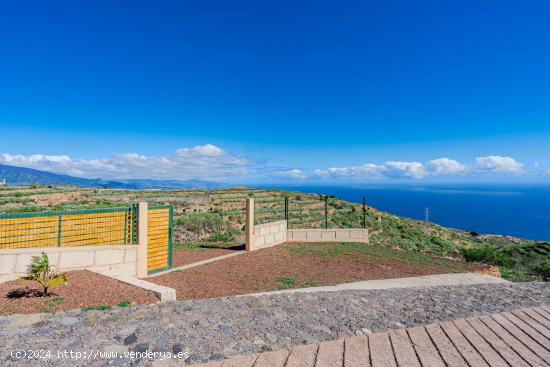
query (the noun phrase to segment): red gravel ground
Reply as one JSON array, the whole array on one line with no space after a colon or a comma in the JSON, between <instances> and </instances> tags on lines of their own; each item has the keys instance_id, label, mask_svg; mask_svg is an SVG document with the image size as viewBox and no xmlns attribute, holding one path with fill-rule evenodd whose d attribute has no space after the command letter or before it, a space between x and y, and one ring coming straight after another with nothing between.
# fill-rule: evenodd
<instances>
[{"instance_id":1,"label":"red gravel ground","mask_svg":"<svg viewBox=\"0 0 550 367\"><path fill-rule=\"evenodd\" d=\"M105 305L116 307L116 305L126 301L132 304L153 303L158 302L158 298L154 293L89 271L81 270L67 273L69 283L51 290L52 296L46 297L41 297L42 287L34 281L16 280L0 284L0 314L51 312L74 309L84 307Z\"/></svg>"},{"instance_id":2,"label":"red gravel ground","mask_svg":"<svg viewBox=\"0 0 550 367\"><path fill-rule=\"evenodd\" d=\"M302 244L286 244L241 255L183 271L178 271L149 279L149 281L177 289L177 299L203 299L281 289L312 286L333 285L360 280L383 279L457 272L469 272L486 269L484 265L469 263L394 250L378 246L371 246L363 244L337 243L304 243Z\"/></svg>"},{"instance_id":3,"label":"red gravel ground","mask_svg":"<svg viewBox=\"0 0 550 367\"><path fill-rule=\"evenodd\" d=\"M177 267L212 258L228 254L240 250L244 250L244 245L240 244L233 244L223 247L219 247L215 245L207 244L209 245L180 245L172 251L172 267Z\"/></svg>"}]
</instances>

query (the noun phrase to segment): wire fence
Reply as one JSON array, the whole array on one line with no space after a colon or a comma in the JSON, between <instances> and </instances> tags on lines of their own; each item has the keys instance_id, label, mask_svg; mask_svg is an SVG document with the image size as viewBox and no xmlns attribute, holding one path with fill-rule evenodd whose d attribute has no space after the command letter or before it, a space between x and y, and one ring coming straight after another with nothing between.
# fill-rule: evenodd
<instances>
[{"instance_id":1,"label":"wire fence","mask_svg":"<svg viewBox=\"0 0 550 367\"><path fill-rule=\"evenodd\" d=\"M136 206L128 206L130 207L75 211L28 213L6 214L0 214L0 249L10 249L32 247L70 247L75 246L131 244L136 243Z\"/></svg>"},{"instance_id":2,"label":"wire fence","mask_svg":"<svg viewBox=\"0 0 550 367\"><path fill-rule=\"evenodd\" d=\"M263 200L255 200L255 212L254 224L260 224L280 220L287 220L288 228L366 228L367 222L365 196L362 204L356 204L343 201L327 195L317 195L319 196L308 195L304 198L300 194L296 195L273 199Z\"/></svg>"}]
</instances>

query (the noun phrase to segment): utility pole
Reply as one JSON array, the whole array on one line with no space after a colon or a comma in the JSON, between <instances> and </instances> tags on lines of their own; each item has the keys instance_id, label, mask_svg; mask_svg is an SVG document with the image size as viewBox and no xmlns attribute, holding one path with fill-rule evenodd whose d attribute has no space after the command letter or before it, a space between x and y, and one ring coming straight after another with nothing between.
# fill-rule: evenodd
<instances>
[{"instance_id":1,"label":"utility pole","mask_svg":"<svg viewBox=\"0 0 550 367\"><path fill-rule=\"evenodd\" d=\"M425 221L427 222L431 221L429 219L429 209L427 206L425 209Z\"/></svg>"}]
</instances>

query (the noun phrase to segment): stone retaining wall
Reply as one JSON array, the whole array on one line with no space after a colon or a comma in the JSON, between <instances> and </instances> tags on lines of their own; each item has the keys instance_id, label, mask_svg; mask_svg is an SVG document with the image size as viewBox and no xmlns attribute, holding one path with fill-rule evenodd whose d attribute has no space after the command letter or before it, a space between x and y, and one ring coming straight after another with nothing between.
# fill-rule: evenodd
<instances>
[{"instance_id":1,"label":"stone retaining wall","mask_svg":"<svg viewBox=\"0 0 550 367\"><path fill-rule=\"evenodd\" d=\"M50 262L54 266L56 270L62 272L81 269L88 269L103 273L108 273L127 276L136 276L137 268L137 245L110 245L108 246L53 247L51 248L27 248L0 250L0 283L7 281L16 279L24 275L27 267L30 263L32 256L40 255L43 251L48 255Z\"/></svg>"},{"instance_id":2,"label":"stone retaining wall","mask_svg":"<svg viewBox=\"0 0 550 367\"><path fill-rule=\"evenodd\" d=\"M287 229L287 242L356 242L369 243L368 229Z\"/></svg>"}]
</instances>

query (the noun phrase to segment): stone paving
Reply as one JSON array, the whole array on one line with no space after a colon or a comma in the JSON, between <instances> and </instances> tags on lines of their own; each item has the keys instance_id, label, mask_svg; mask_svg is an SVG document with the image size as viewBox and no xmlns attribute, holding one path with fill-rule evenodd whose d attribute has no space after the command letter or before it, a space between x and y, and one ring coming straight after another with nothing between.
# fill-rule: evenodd
<instances>
[{"instance_id":1,"label":"stone paving","mask_svg":"<svg viewBox=\"0 0 550 367\"><path fill-rule=\"evenodd\" d=\"M479 367L513 367L550 366L550 307L523 309L483 316L384 332L309 345L258 354L245 355L222 361L213 361L196 367L362 367L443 367L447 366L466 367L470 366Z\"/></svg>"},{"instance_id":2,"label":"stone paving","mask_svg":"<svg viewBox=\"0 0 550 367\"><path fill-rule=\"evenodd\" d=\"M49 350L55 354L58 350L128 352L152 351L189 352L187 363L192 364L229 358L234 356L272 350L289 349L296 345L311 344L384 331L424 325L469 317L474 317L523 308L550 305L550 283L504 283L496 284L426 287L378 290L353 290L330 292L283 294L257 297L252 296L193 301L178 301L114 309L110 311L72 311L54 314L16 315L0 317L0 366L25 366L31 363L10 356L12 350ZM129 356L112 360L91 359L87 360L33 360L32 365L44 366L117 365L172 365L174 361L163 361Z\"/></svg>"}]
</instances>

